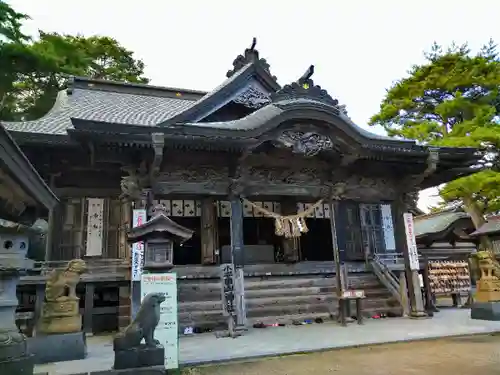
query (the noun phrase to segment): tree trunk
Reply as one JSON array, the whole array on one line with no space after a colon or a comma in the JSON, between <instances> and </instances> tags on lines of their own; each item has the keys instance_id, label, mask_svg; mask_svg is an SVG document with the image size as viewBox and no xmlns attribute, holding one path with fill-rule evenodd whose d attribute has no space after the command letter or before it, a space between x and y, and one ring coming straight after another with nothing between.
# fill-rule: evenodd
<instances>
[{"instance_id":1,"label":"tree trunk","mask_svg":"<svg viewBox=\"0 0 500 375\"><path fill-rule=\"evenodd\" d=\"M470 195L463 197L464 206L466 211L470 216L473 223L477 231L486 221L481 210L477 204ZM480 236L480 246L482 250L492 250L492 245L491 241L488 236L484 235L485 236Z\"/></svg>"}]
</instances>

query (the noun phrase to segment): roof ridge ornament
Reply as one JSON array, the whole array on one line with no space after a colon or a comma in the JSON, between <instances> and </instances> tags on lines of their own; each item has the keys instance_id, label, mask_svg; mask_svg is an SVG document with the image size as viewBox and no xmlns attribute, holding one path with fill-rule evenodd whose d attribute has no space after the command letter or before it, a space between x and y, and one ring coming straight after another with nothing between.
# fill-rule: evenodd
<instances>
[{"instance_id":1,"label":"roof ridge ornament","mask_svg":"<svg viewBox=\"0 0 500 375\"><path fill-rule=\"evenodd\" d=\"M265 70L270 74L270 66L264 58L259 58L259 51L255 48L257 43L257 38L253 36L252 43L250 48L245 49L244 55L238 55L233 62L233 69L228 71L226 74L226 77L229 78L231 77L248 64L253 63L258 63ZM277 82L277 78L274 76L271 77Z\"/></svg>"},{"instance_id":2,"label":"roof ridge ornament","mask_svg":"<svg viewBox=\"0 0 500 375\"><path fill-rule=\"evenodd\" d=\"M272 101L275 102L293 99L310 99L338 108L339 101L332 98L325 89L322 89L320 85L315 85L313 80L311 78L314 73L315 69L314 65L310 65L304 74L295 82L285 85L282 89L271 95Z\"/></svg>"}]
</instances>

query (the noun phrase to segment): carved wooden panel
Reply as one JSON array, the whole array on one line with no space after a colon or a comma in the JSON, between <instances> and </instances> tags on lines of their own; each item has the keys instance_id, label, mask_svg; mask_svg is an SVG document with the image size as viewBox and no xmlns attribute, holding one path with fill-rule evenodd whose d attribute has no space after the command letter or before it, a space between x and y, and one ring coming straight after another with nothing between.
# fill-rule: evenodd
<instances>
[{"instance_id":1,"label":"carved wooden panel","mask_svg":"<svg viewBox=\"0 0 500 375\"><path fill-rule=\"evenodd\" d=\"M201 200L175 200L161 199L153 202L153 204L161 204L165 207L165 211L167 216L178 217L201 217Z\"/></svg>"}]
</instances>

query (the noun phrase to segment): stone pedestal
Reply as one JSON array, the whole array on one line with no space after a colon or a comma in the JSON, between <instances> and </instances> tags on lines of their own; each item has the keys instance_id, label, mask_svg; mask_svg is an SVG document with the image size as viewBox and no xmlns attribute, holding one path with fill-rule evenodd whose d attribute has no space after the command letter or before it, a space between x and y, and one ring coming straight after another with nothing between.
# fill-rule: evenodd
<instances>
[{"instance_id":1,"label":"stone pedestal","mask_svg":"<svg viewBox=\"0 0 500 375\"><path fill-rule=\"evenodd\" d=\"M160 345L155 347L151 347L144 345L140 345L139 347L125 350L115 350L115 359L113 368L116 370L148 367L157 366L164 366L164 347Z\"/></svg>"},{"instance_id":2,"label":"stone pedestal","mask_svg":"<svg viewBox=\"0 0 500 375\"><path fill-rule=\"evenodd\" d=\"M495 302L474 302L471 307L471 319L483 320L494 321L500 321L500 301Z\"/></svg>"},{"instance_id":3,"label":"stone pedestal","mask_svg":"<svg viewBox=\"0 0 500 375\"><path fill-rule=\"evenodd\" d=\"M79 299L70 299L63 301L46 301L43 306L42 316L40 322L39 331L45 334L63 334L79 332L81 331L82 323L82 318L79 312Z\"/></svg>"},{"instance_id":4,"label":"stone pedestal","mask_svg":"<svg viewBox=\"0 0 500 375\"><path fill-rule=\"evenodd\" d=\"M78 332L74 333L45 335L33 337L28 339L28 347L29 351L33 356L33 362L36 364L44 364L54 362L77 360L85 359L87 354L86 339L84 332Z\"/></svg>"},{"instance_id":5,"label":"stone pedestal","mask_svg":"<svg viewBox=\"0 0 500 375\"><path fill-rule=\"evenodd\" d=\"M33 262L24 258L27 251L27 247L26 243L14 240L10 242L10 246L8 248L0 246L0 374L22 375L27 374L32 375L34 370L34 365L31 356L28 351L26 337L20 333L15 323L15 311L18 304L16 293L17 284L19 280L20 273L33 266Z\"/></svg>"}]
</instances>

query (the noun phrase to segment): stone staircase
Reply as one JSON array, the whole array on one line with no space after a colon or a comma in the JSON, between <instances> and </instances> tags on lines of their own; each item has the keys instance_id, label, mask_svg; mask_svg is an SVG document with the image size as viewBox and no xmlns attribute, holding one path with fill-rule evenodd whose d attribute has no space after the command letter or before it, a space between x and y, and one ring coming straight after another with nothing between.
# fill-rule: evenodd
<instances>
[{"instance_id":1,"label":"stone staircase","mask_svg":"<svg viewBox=\"0 0 500 375\"><path fill-rule=\"evenodd\" d=\"M313 319L317 318L328 319L337 315L336 279L333 275L299 275L295 276L261 277L245 277L245 294L247 309L247 316L250 324L257 322L262 322L266 324L279 323L291 324L295 320ZM373 316L374 314L391 312L399 315L401 309L397 304L391 303L392 295L379 281L376 276L368 272L351 274L349 278L352 289L364 289L366 296L364 303L364 311L366 316Z\"/></svg>"},{"instance_id":2,"label":"stone staircase","mask_svg":"<svg viewBox=\"0 0 500 375\"><path fill-rule=\"evenodd\" d=\"M337 299L335 291L336 280L334 275L311 274L287 276L245 276L245 294L248 322L249 326L259 321L265 324L283 323L290 324L295 320L301 321L320 317L325 320L337 315ZM187 327L194 327L214 329L226 329L226 318L222 315L221 292L221 284L219 278L202 278L198 279L178 279L178 297L179 327L181 332ZM364 303L364 311L366 316L382 313L388 313L401 314L401 308L398 302L393 300L391 293L387 290L372 272L362 272L348 275L352 289L364 289L366 296Z\"/></svg>"}]
</instances>

